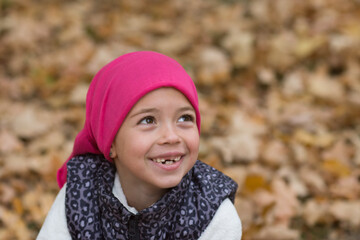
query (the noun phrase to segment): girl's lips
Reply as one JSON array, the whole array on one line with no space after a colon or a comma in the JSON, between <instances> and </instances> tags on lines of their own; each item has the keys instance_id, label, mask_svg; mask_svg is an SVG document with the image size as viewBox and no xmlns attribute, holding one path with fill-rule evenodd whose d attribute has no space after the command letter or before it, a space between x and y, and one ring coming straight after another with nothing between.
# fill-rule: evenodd
<instances>
[{"instance_id":1,"label":"girl's lips","mask_svg":"<svg viewBox=\"0 0 360 240\"><path fill-rule=\"evenodd\" d=\"M160 154L150 158L151 159L173 159L179 157L183 157L181 156L186 155L182 152L169 152L161 154Z\"/></svg>"}]
</instances>

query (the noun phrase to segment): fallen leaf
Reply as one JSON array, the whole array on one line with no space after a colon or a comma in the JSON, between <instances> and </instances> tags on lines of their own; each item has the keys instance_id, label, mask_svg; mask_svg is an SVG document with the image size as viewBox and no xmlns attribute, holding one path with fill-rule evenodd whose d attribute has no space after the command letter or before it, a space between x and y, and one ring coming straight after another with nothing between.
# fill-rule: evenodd
<instances>
[{"instance_id":1,"label":"fallen leaf","mask_svg":"<svg viewBox=\"0 0 360 240\"><path fill-rule=\"evenodd\" d=\"M276 222L282 223L288 225L292 217L294 217L297 213L299 205L295 192L291 191L293 190L287 186L283 180L279 179L274 179L271 184L271 189L274 195L275 199L275 204L272 210L271 211L274 216Z\"/></svg>"},{"instance_id":2,"label":"fallen leaf","mask_svg":"<svg viewBox=\"0 0 360 240\"><path fill-rule=\"evenodd\" d=\"M338 179L335 183L330 186L330 193L336 198L345 198L351 200L359 199L360 197L360 187L358 179L358 176L350 176L346 177L342 177Z\"/></svg>"},{"instance_id":3,"label":"fallen leaf","mask_svg":"<svg viewBox=\"0 0 360 240\"><path fill-rule=\"evenodd\" d=\"M24 149L24 147L22 143L14 134L7 130L2 130L4 131L0 131L0 153L6 154L11 153L18 152Z\"/></svg>"},{"instance_id":4,"label":"fallen leaf","mask_svg":"<svg viewBox=\"0 0 360 240\"><path fill-rule=\"evenodd\" d=\"M25 138L30 138L38 136L47 132L50 128L52 124L52 120L50 113L31 107L25 109L22 113L13 120L12 125L12 129L17 136Z\"/></svg>"},{"instance_id":5,"label":"fallen leaf","mask_svg":"<svg viewBox=\"0 0 360 240\"><path fill-rule=\"evenodd\" d=\"M308 159L308 153L306 147L304 145L297 142L291 142L290 146L292 151L293 156L297 163L298 162L300 164L306 163Z\"/></svg>"},{"instance_id":6,"label":"fallen leaf","mask_svg":"<svg viewBox=\"0 0 360 240\"><path fill-rule=\"evenodd\" d=\"M265 145L264 149L262 152L262 158L265 163L275 167L285 163L289 161L289 152L286 146L282 141L274 139L275 140L272 140L266 144Z\"/></svg>"},{"instance_id":7,"label":"fallen leaf","mask_svg":"<svg viewBox=\"0 0 360 240\"><path fill-rule=\"evenodd\" d=\"M317 73L312 76L309 76L307 83L309 84L309 92L315 96L316 97L327 100L332 101L343 101L345 94L345 92L343 86L339 80L337 79L332 79L323 72L326 70L320 69L319 69Z\"/></svg>"},{"instance_id":8,"label":"fallen leaf","mask_svg":"<svg viewBox=\"0 0 360 240\"><path fill-rule=\"evenodd\" d=\"M235 67L245 67L250 65L254 60L255 54L253 49L254 43L254 39L255 41L253 34L250 32L240 31L236 30L238 31L231 31L225 38L222 43L225 49L226 49L230 52L231 56L231 60L232 62Z\"/></svg>"},{"instance_id":9,"label":"fallen leaf","mask_svg":"<svg viewBox=\"0 0 360 240\"><path fill-rule=\"evenodd\" d=\"M210 86L219 83L223 83L228 81L230 72L230 64L228 58L222 50L216 48L210 47L212 48L206 48L201 51L199 55L199 66L197 70L197 79L199 84L210 85Z\"/></svg>"},{"instance_id":10,"label":"fallen leaf","mask_svg":"<svg viewBox=\"0 0 360 240\"><path fill-rule=\"evenodd\" d=\"M324 221L326 219L329 207L329 204L326 202L320 202L316 200L311 199L305 203L302 214L306 222L309 226L313 226L318 223Z\"/></svg>"},{"instance_id":11,"label":"fallen leaf","mask_svg":"<svg viewBox=\"0 0 360 240\"><path fill-rule=\"evenodd\" d=\"M305 93L304 74L302 71L293 71L295 72L290 72L290 73L284 76L284 82L282 88L282 93L287 97L293 97L300 96Z\"/></svg>"},{"instance_id":12,"label":"fallen leaf","mask_svg":"<svg viewBox=\"0 0 360 240\"><path fill-rule=\"evenodd\" d=\"M318 36L310 37L306 37L299 39L294 50L295 53L298 58L305 58L312 54L316 51L318 50L325 45L327 41L325 37L320 35L316 35Z\"/></svg>"},{"instance_id":13,"label":"fallen leaf","mask_svg":"<svg viewBox=\"0 0 360 240\"><path fill-rule=\"evenodd\" d=\"M354 227L359 227L360 225L360 202L358 201L351 202L347 201L336 201L330 205L329 211L336 219L349 223Z\"/></svg>"},{"instance_id":14,"label":"fallen leaf","mask_svg":"<svg viewBox=\"0 0 360 240\"><path fill-rule=\"evenodd\" d=\"M242 187L246 178L246 169L242 166L233 166L229 167L226 167L222 169L222 172L231 178L238 184L239 188L243 188Z\"/></svg>"},{"instance_id":15,"label":"fallen leaf","mask_svg":"<svg viewBox=\"0 0 360 240\"><path fill-rule=\"evenodd\" d=\"M328 172L338 177L345 177L350 175L351 171L348 166L345 165L335 159L331 159L323 161L322 166L323 169Z\"/></svg>"},{"instance_id":16,"label":"fallen leaf","mask_svg":"<svg viewBox=\"0 0 360 240\"><path fill-rule=\"evenodd\" d=\"M307 167L302 167L299 172L299 176L304 183L308 186L309 190L315 193L316 194L325 192L325 191L327 188L325 181L319 173Z\"/></svg>"},{"instance_id":17,"label":"fallen leaf","mask_svg":"<svg viewBox=\"0 0 360 240\"><path fill-rule=\"evenodd\" d=\"M64 144L65 142L65 137L63 133L61 131L57 130L52 130L54 131L49 131L47 132L30 143L28 147L28 153L32 155L34 154L38 154L42 155L42 154L50 152L52 150L60 149Z\"/></svg>"},{"instance_id":18,"label":"fallen leaf","mask_svg":"<svg viewBox=\"0 0 360 240\"><path fill-rule=\"evenodd\" d=\"M273 36L265 41L269 42L270 46L268 50L270 52L266 56L267 60L267 64L278 70L283 71L291 67L297 61L294 55L295 47L298 41L297 37L291 31L285 30L276 35Z\"/></svg>"},{"instance_id":19,"label":"fallen leaf","mask_svg":"<svg viewBox=\"0 0 360 240\"><path fill-rule=\"evenodd\" d=\"M15 213L9 210L2 208L0 208L0 219L5 226L8 230L8 232L12 234L11 236L17 238L15 239L20 239L29 240L33 238L33 236L28 228L27 228L25 223L23 219Z\"/></svg>"},{"instance_id":20,"label":"fallen leaf","mask_svg":"<svg viewBox=\"0 0 360 240\"><path fill-rule=\"evenodd\" d=\"M192 41L188 36L184 36L176 33L171 35L166 35L166 37L161 39L155 43L156 47L156 50L157 48L159 52L166 52L171 55L181 53L189 49Z\"/></svg>"},{"instance_id":21,"label":"fallen leaf","mask_svg":"<svg viewBox=\"0 0 360 240\"><path fill-rule=\"evenodd\" d=\"M256 212L256 209L253 202L245 198L237 197L234 204L239 215L241 219L243 229L248 229L253 223Z\"/></svg>"},{"instance_id":22,"label":"fallen leaf","mask_svg":"<svg viewBox=\"0 0 360 240\"><path fill-rule=\"evenodd\" d=\"M7 205L15 198L16 194L16 193L15 189L10 186L9 184L3 183L4 184L0 184L0 203Z\"/></svg>"},{"instance_id":23,"label":"fallen leaf","mask_svg":"<svg viewBox=\"0 0 360 240\"><path fill-rule=\"evenodd\" d=\"M252 194L251 198L253 202L254 202L257 209L262 210L266 208L266 207L273 206L276 200L274 195L267 190L263 189L258 189Z\"/></svg>"},{"instance_id":24,"label":"fallen leaf","mask_svg":"<svg viewBox=\"0 0 360 240\"><path fill-rule=\"evenodd\" d=\"M340 138L334 143L332 147L329 148L322 153L322 157L324 160L331 159L335 159L339 161L341 163L345 165L349 165L351 163L351 159L353 155L355 150L353 146L352 145L348 143L348 139L346 138Z\"/></svg>"},{"instance_id":25,"label":"fallen leaf","mask_svg":"<svg viewBox=\"0 0 360 240\"><path fill-rule=\"evenodd\" d=\"M319 131L318 133L311 133L302 129L297 129L294 135L294 138L301 143L308 145L320 147L327 147L331 145L334 141L334 137L331 133L323 131Z\"/></svg>"},{"instance_id":26,"label":"fallen leaf","mask_svg":"<svg viewBox=\"0 0 360 240\"><path fill-rule=\"evenodd\" d=\"M298 174L298 170L287 166L283 166L277 171L276 176L280 177L286 181L290 189L295 193L297 197L305 197L309 195L309 191L307 187L303 181L300 178Z\"/></svg>"},{"instance_id":27,"label":"fallen leaf","mask_svg":"<svg viewBox=\"0 0 360 240\"><path fill-rule=\"evenodd\" d=\"M244 181L243 187L242 191L252 193L260 189L265 188L268 186L265 179L260 175L250 174L251 175L247 175Z\"/></svg>"},{"instance_id":28,"label":"fallen leaf","mask_svg":"<svg viewBox=\"0 0 360 240\"><path fill-rule=\"evenodd\" d=\"M290 240L295 240L299 239L300 235L298 231L285 226L280 224L275 224L277 225L268 225L261 229L254 237L256 239L261 239L285 240L283 239Z\"/></svg>"}]
</instances>

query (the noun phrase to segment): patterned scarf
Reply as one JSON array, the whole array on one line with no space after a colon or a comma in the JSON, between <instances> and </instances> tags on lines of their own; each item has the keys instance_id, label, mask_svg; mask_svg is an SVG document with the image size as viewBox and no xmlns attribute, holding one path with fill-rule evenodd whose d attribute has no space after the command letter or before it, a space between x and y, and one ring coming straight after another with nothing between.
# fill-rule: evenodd
<instances>
[{"instance_id":1,"label":"patterned scarf","mask_svg":"<svg viewBox=\"0 0 360 240\"><path fill-rule=\"evenodd\" d=\"M221 203L228 197L233 202L238 184L220 172L198 160L193 168L186 174L178 185L167 192L158 202L134 215L126 209L112 193L112 189L116 172L114 164L104 159L102 155L87 154L75 157L68 162L68 174L66 190L66 213L68 228L73 239L148 239L152 240L193 239L198 239L211 221Z\"/></svg>"}]
</instances>

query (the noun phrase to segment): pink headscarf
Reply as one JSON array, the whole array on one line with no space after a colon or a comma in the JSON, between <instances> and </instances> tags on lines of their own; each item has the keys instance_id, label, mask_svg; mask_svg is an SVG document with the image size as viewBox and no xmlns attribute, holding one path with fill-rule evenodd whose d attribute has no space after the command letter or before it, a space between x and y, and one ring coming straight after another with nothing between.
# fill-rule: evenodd
<instances>
[{"instance_id":1,"label":"pink headscarf","mask_svg":"<svg viewBox=\"0 0 360 240\"><path fill-rule=\"evenodd\" d=\"M66 183L67 170L66 163L73 157L77 155L89 153L98 154L103 154L107 160L111 161L109 154L112 142L127 114L138 100L146 94L153 90L163 87L172 87L178 90L184 94L195 109L196 115L196 123L200 133L200 115L198 107L198 99L195 85L190 77L179 63L172 59L164 55L155 52L145 51L124 54L106 65L96 74L91 83L87 94L86 103L86 118L84 128L80 131L75 140L73 150L69 158L58 171L57 176L58 184L60 188Z\"/></svg>"}]
</instances>

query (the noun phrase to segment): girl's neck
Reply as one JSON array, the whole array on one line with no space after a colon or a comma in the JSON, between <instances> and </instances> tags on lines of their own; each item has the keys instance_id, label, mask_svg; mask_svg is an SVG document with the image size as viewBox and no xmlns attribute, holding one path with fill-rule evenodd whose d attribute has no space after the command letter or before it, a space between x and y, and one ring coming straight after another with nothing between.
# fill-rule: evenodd
<instances>
[{"instance_id":1,"label":"girl's neck","mask_svg":"<svg viewBox=\"0 0 360 240\"><path fill-rule=\"evenodd\" d=\"M144 209L149 207L159 200L168 190L169 189L158 189L153 187L147 186L137 185L136 189L133 186L132 188L133 184L127 184L126 181L122 181L121 174L118 173L122 189L127 201L128 205L135 208L138 212Z\"/></svg>"}]
</instances>

